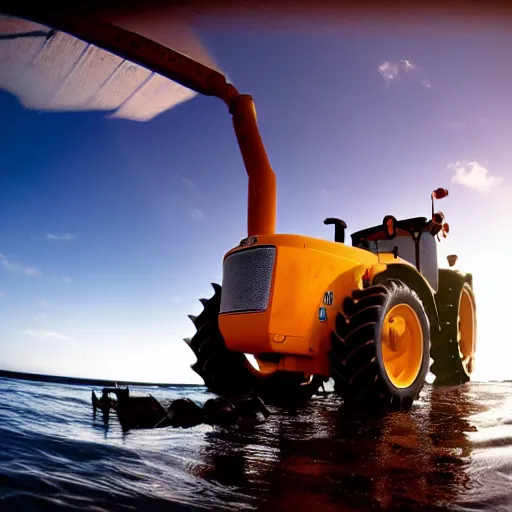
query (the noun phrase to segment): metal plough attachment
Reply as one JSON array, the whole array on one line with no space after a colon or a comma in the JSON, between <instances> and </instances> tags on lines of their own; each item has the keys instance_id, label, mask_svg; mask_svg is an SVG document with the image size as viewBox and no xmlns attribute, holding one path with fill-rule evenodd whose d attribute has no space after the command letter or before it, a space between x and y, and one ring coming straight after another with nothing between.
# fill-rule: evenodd
<instances>
[{"instance_id":1,"label":"metal plough attachment","mask_svg":"<svg viewBox=\"0 0 512 512\"><path fill-rule=\"evenodd\" d=\"M104 423L108 424L111 409L115 412L124 432L133 429L146 429L172 427L189 428L203 423L207 424L227 427L232 426L251 426L261 424L271 413L260 398L256 396L247 395L236 397L219 397L208 399L202 407L186 397L175 400L166 408L151 395L145 396L131 396L128 388L116 387L114 388L103 388L99 399L93 389L92 394L92 401L94 416L97 410L102 411Z\"/></svg>"}]
</instances>

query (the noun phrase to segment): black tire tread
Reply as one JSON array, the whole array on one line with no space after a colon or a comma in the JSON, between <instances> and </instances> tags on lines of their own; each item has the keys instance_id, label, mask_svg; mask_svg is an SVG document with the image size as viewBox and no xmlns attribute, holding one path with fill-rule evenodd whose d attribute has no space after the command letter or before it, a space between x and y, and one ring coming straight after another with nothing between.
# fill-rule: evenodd
<instances>
[{"instance_id":1,"label":"black tire tread","mask_svg":"<svg viewBox=\"0 0 512 512\"><path fill-rule=\"evenodd\" d=\"M470 376L465 370L461 360L458 343L458 306L463 287L467 285L470 289L474 299L472 288L472 276L449 269L439 269L439 282L436 300L441 330L432 339L431 357L434 361L430 370L435 376L434 385L461 385L470 381Z\"/></svg>"},{"instance_id":2,"label":"black tire tread","mask_svg":"<svg viewBox=\"0 0 512 512\"><path fill-rule=\"evenodd\" d=\"M375 339L375 330L384 306L391 295L399 293L406 293L421 304L421 302L416 293L398 280L388 280L361 290L356 290L343 301L342 309L337 314L334 330L331 335L331 349L329 355L329 362L335 390L348 406L374 406L392 409L409 409L420 391L410 397L393 393L384 381L380 372L377 353L380 348ZM424 319L428 326L428 319L425 312Z\"/></svg>"}]
</instances>

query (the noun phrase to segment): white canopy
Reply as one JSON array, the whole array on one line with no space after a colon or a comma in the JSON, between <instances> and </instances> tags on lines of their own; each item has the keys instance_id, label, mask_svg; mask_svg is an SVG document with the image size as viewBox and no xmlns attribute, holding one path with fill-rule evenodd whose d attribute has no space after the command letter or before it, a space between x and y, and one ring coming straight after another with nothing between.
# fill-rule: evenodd
<instances>
[{"instance_id":1,"label":"white canopy","mask_svg":"<svg viewBox=\"0 0 512 512\"><path fill-rule=\"evenodd\" d=\"M0 14L0 88L14 94L25 108L46 111L76 111L97 110L108 111L109 116L139 121L146 121L163 112L194 97L195 92L160 75L65 33L31 21ZM175 20L140 15L116 19L115 24L180 52L212 68L216 67L188 26Z\"/></svg>"}]
</instances>

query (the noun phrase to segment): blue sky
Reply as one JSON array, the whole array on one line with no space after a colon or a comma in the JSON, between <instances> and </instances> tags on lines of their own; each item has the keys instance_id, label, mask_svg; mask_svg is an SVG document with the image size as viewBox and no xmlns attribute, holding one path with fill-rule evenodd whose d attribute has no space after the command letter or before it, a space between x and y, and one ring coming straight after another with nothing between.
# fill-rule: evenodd
<instances>
[{"instance_id":1,"label":"blue sky","mask_svg":"<svg viewBox=\"0 0 512 512\"><path fill-rule=\"evenodd\" d=\"M0 91L1 135L0 202L0 368L64 375L163 382L201 382L189 367L195 358L181 339L195 332L187 314L201 311L197 298L211 296L211 281L221 282L222 255L246 235L246 177L227 109L219 100L199 96L145 123L106 118L102 113L40 113L23 109L14 96ZM343 217L351 232L380 222L389 212L397 217L429 215L431 190L440 186L450 189L450 196L438 204L450 223L451 237L440 247L441 257L453 251L459 254L462 267L474 271L479 311L480 378L512 378L502 356L509 340L502 341L507 295L497 283L512 284L504 267L512 247L502 232L510 227L508 216L511 174L509 70L510 38L484 30L472 35L381 35L331 30L325 33L202 31L201 40L240 91L254 95L261 132L278 179L278 230L332 239L332 227L322 225L326 216Z\"/></svg>"}]
</instances>

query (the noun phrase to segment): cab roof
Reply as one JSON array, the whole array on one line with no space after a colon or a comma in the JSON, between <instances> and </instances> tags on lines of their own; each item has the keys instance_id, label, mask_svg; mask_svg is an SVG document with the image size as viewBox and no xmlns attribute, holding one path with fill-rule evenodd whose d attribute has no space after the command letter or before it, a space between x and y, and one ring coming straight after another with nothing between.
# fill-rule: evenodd
<instances>
[{"instance_id":1,"label":"cab roof","mask_svg":"<svg viewBox=\"0 0 512 512\"><path fill-rule=\"evenodd\" d=\"M379 225L364 229L356 232L351 235L353 245L356 245L364 240L369 241L380 240L387 237L386 236L383 224L379 224ZM397 229L403 230L413 234L425 230L430 224L426 217L416 217L402 220L397 220L395 224Z\"/></svg>"}]
</instances>

